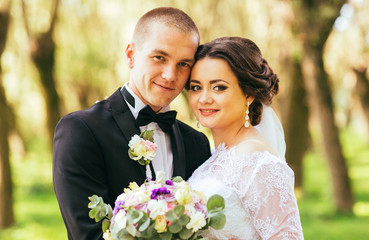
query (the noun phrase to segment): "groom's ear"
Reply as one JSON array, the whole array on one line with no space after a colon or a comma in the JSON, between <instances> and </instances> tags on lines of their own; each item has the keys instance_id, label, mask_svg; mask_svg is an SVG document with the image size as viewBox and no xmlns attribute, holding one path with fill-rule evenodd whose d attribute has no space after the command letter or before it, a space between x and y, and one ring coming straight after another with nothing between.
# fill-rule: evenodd
<instances>
[{"instance_id":1,"label":"groom's ear","mask_svg":"<svg viewBox=\"0 0 369 240\"><path fill-rule=\"evenodd\" d=\"M133 44L132 42L128 44L126 50L125 49L125 54L127 62L129 68L132 69L134 66L134 59L135 47L134 42Z\"/></svg>"}]
</instances>

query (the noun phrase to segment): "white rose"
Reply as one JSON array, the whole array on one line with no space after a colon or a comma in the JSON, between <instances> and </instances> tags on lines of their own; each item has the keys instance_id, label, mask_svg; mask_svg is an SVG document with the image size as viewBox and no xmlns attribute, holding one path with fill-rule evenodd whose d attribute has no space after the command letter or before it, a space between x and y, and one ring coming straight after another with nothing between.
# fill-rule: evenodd
<instances>
[{"instance_id":1,"label":"white rose","mask_svg":"<svg viewBox=\"0 0 369 240\"><path fill-rule=\"evenodd\" d=\"M157 219L155 218L159 215L165 215L168 210L167 202L163 200L152 200L148 202L148 208L150 211L150 218L153 219Z\"/></svg>"},{"instance_id":2,"label":"white rose","mask_svg":"<svg viewBox=\"0 0 369 240\"><path fill-rule=\"evenodd\" d=\"M154 158L156 154L156 151L146 151L146 148L145 149L145 153L144 151L141 155L145 158L143 159L148 159L152 161Z\"/></svg>"},{"instance_id":3,"label":"white rose","mask_svg":"<svg viewBox=\"0 0 369 240\"><path fill-rule=\"evenodd\" d=\"M119 195L116 200L117 201L123 202L126 201L127 197L127 194L125 193L123 193Z\"/></svg>"},{"instance_id":4,"label":"white rose","mask_svg":"<svg viewBox=\"0 0 369 240\"><path fill-rule=\"evenodd\" d=\"M164 171L158 171L156 174L156 181L161 183L165 183L166 179L166 175Z\"/></svg>"},{"instance_id":5,"label":"white rose","mask_svg":"<svg viewBox=\"0 0 369 240\"><path fill-rule=\"evenodd\" d=\"M196 212L195 205L194 203L189 203L184 205L185 209L185 212L189 214L186 215L191 215Z\"/></svg>"},{"instance_id":6,"label":"white rose","mask_svg":"<svg viewBox=\"0 0 369 240\"><path fill-rule=\"evenodd\" d=\"M184 205L190 203L191 203L192 197L192 193L191 195L190 189L184 188L179 188L181 189L177 189L175 193L175 198L178 202L179 204Z\"/></svg>"},{"instance_id":7,"label":"white rose","mask_svg":"<svg viewBox=\"0 0 369 240\"><path fill-rule=\"evenodd\" d=\"M124 210L121 210L113 217L112 222L115 224L112 224L111 229L111 234L114 239L118 238L117 237L118 232L122 229L125 229L127 224L127 220L126 213Z\"/></svg>"},{"instance_id":8,"label":"white rose","mask_svg":"<svg viewBox=\"0 0 369 240\"><path fill-rule=\"evenodd\" d=\"M111 235L110 231L108 229L107 231L103 233L103 239L106 240L114 240L114 239Z\"/></svg>"},{"instance_id":9,"label":"white rose","mask_svg":"<svg viewBox=\"0 0 369 240\"><path fill-rule=\"evenodd\" d=\"M140 144L141 140L141 139L138 135L134 135L131 139L128 145L132 150L134 147L135 146L138 144Z\"/></svg>"},{"instance_id":10,"label":"white rose","mask_svg":"<svg viewBox=\"0 0 369 240\"><path fill-rule=\"evenodd\" d=\"M191 214L190 219L190 221L186 226L187 229L192 229L193 232L197 232L199 229L203 228L206 224L205 215L203 213L199 212L194 212L196 213Z\"/></svg>"},{"instance_id":11,"label":"white rose","mask_svg":"<svg viewBox=\"0 0 369 240\"><path fill-rule=\"evenodd\" d=\"M135 200L139 202L140 203L146 202L150 200L151 199L150 196L147 191L137 191L135 194Z\"/></svg>"}]
</instances>

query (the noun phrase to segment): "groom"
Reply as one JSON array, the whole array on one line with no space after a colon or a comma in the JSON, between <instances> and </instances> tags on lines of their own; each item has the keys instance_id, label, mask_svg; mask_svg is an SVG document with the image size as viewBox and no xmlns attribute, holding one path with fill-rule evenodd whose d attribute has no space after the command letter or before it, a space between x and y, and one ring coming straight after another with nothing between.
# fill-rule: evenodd
<instances>
[{"instance_id":1,"label":"groom","mask_svg":"<svg viewBox=\"0 0 369 240\"><path fill-rule=\"evenodd\" d=\"M194 170L206 160L210 155L209 143L205 135L196 131L183 123L175 119L175 113L169 111L166 123L149 121L141 113L146 112L146 117L152 113L151 119L157 119L155 114L167 112L171 101L181 92L190 74L191 68L194 63L194 55L199 44L199 34L196 26L190 17L179 9L171 8L158 8L150 11L140 18L136 26L132 42L128 45L125 53L130 71L129 81L104 101L98 102L89 109L76 112L64 116L57 125L54 138L53 163L53 180L55 192L68 233L68 238L76 240L93 240L102 238L101 223L95 223L88 215L88 197L95 194L100 196L113 207L116 198L130 182L135 181L139 184L143 183L146 177L145 172L146 168L128 157L128 144L132 136L148 129L154 129L154 138L158 146L157 154L150 166L154 178L156 171L162 170L166 172L168 177L181 176L185 179L189 178Z\"/></svg>"}]
</instances>

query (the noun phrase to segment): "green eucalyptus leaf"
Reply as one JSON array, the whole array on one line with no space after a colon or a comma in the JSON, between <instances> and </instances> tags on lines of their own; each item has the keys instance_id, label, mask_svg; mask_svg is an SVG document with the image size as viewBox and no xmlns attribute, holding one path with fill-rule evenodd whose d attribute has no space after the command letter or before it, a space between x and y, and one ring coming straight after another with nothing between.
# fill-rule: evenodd
<instances>
[{"instance_id":1,"label":"green eucalyptus leaf","mask_svg":"<svg viewBox=\"0 0 369 240\"><path fill-rule=\"evenodd\" d=\"M154 131L152 130L147 130L143 132L140 134L140 137L144 139L144 140L148 140L152 142L154 142L154 137L153 139L154 133Z\"/></svg>"},{"instance_id":2,"label":"green eucalyptus leaf","mask_svg":"<svg viewBox=\"0 0 369 240\"><path fill-rule=\"evenodd\" d=\"M212 212L218 212L223 210L225 206L224 198L221 196L217 194L215 194L210 197L207 203L207 208L209 213Z\"/></svg>"},{"instance_id":3,"label":"green eucalyptus leaf","mask_svg":"<svg viewBox=\"0 0 369 240\"><path fill-rule=\"evenodd\" d=\"M131 240L135 240L134 236L132 236L126 229L122 229L118 232L117 237L118 239Z\"/></svg>"},{"instance_id":4,"label":"green eucalyptus leaf","mask_svg":"<svg viewBox=\"0 0 369 240\"><path fill-rule=\"evenodd\" d=\"M184 181L182 177L180 176L175 176L177 177L173 177L172 180L174 182L178 183Z\"/></svg>"},{"instance_id":5,"label":"green eucalyptus leaf","mask_svg":"<svg viewBox=\"0 0 369 240\"><path fill-rule=\"evenodd\" d=\"M179 237L182 239L189 239L193 234L192 229L187 229L185 226L179 233Z\"/></svg>"},{"instance_id":6,"label":"green eucalyptus leaf","mask_svg":"<svg viewBox=\"0 0 369 240\"><path fill-rule=\"evenodd\" d=\"M226 222L226 218L224 214L221 212L216 213L218 214L213 215L210 219L209 226L213 228L218 230L223 228Z\"/></svg>"},{"instance_id":7,"label":"green eucalyptus leaf","mask_svg":"<svg viewBox=\"0 0 369 240\"><path fill-rule=\"evenodd\" d=\"M145 231L150 225L151 222L149 217L148 217L146 213L145 213L143 217L141 219L138 224L138 230L141 232Z\"/></svg>"},{"instance_id":8,"label":"green eucalyptus leaf","mask_svg":"<svg viewBox=\"0 0 369 240\"><path fill-rule=\"evenodd\" d=\"M183 227L179 224L175 223L177 222L172 222L172 224L168 227L170 228L168 228L170 232L174 234L179 233L182 229Z\"/></svg>"},{"instance_id":9,"label":"green eucalyptus leaf","mask_svg":"<svg viewBox=\"0 0 369 240\"><path fill-rule=\"evenodd\" d=\"M141 165L146 165L146 162L143 157L142 158L138 160L138 163Z\"/></svg>"},{"instance_id":10,"label":"green eucalyptus leaf","mask_svg":"<svg viewBox=\"0 0 369 240\"><path fill-rule=\"evenodd\" d=\"M173 236L174 235L170 232L165 232L160 234L160 239L163 240L171 240Z\"/></svg>"},{"instance_id":11,"label":"green eucalyptus leaf","mask_svg":"<svg viewBox=\"0 0 369 240\"><path fill-rule=\"evenodd\" d=\"M108 204L107 203L108 211L107 215L108 219L111 219L113 215L113 211L111 206L112 205Z\"/></svg>"},{"instance_id":12,"label":"green eucalyptus leaf","mask_svg":"<svg viewBox=\"0 0 369 240\"><path fill-rule=\"evenodd\" d=\"M178 224L183 225L181 226L187 225L190 220L190 219L191 218L186 215L182 215L177 221Z\"/></svg>"},{"instance_id":13,"label":"green eucalyptus leaf","mask_svg":"<svg viewBox=\"0 0 369 240\"><path fill-rule=\"evenodd\" d=\"M131 236L136 236L137 232L137 230L133 225L129 224L126 226L126 229Z\"/></svg>"},{"instance_id":14,"label":"green eucalyptus leaf","mask_svg":"<svg viewBox=\"0 0 369 240\"><path fill-rule=\"evenodd\" d=\"M167 220L170 220L168 221L173 222L179 219L179 217L175 215L174 211L172 210L170 211L168 211L166 215Z\"/></svg>"},{"instance_id":15,"label":"green eucalyptus leaf","mask_svg":"<svg viewBox=\"0 0 369 240\"><path fill-rule=\"evenodd\" d=\"M91 201L90 202L88 205L88 208L94 208L99 204L102 199L103 198L96 196L98 195L94 195L90 197L87 198Z\"/></svg>"},{"instance_id":16,"label":"green eucalyptus leaf","mask_svg":"<svg viewBox=\"0 0 369 240\"><path fill-rule=\"evenodd\" d=\"M179 218L180 217L184 214L185 209L184 206L180 205L177 205L173 210L174 214Z\"/></svg>"},{"instance_id":17,"label":"green eucalyptus leaf","mask_svg":"<svg viewBox=\"0 0 369 240\"><path fill-rule=\"evenodd\" d=\"M110 220L106 219L104 219L102 223L102 231L105 232L109 229L111 223Z\"/></svg>"},{"instance_id":18,"label":"green eucalyptus leaf","mask_svg":"<svg viewBox=\"0 0 369 240\"><path fill-rule=\"evenodd\" d=\"M91 209L89 212L89 217L92 219L94 219L97 211L99 210L95 207L96 208Z\"/></svg>"},{"instance_id":19,"label":"green eucalyptus leaf","mask_svg":"<svg viewBox=\"0 0 369 240\"><path fill-rule=\"evenodd\" d=\"M129 157L132 159L136 157L132 152L131 148L130 150L129 148L128 153Z\"/></svg>"},{"instance_id":20,"label":"green eucalyptus leaf","mask_svg":"<svg viewBox=\"0 0 369 240\"><path fill-rule=\"evenodd\" d=\"M155 222L152 222L150 221L151 224L149 226L146 230L142 232L141 237L143 237L145 239L154 239L152 238L156 235L158 235L155 229Z\"/></svg>"},{"instance_id":21,"label":"green eucalyptus leaf","mask_svg":"<svg viewBox=\"0 0 369 240\"><path fill-rule=\"evenodd\" d=\"M144 215L144 213L142 211L136 210L133 208L129 208L127 212L127 220L133 224L135 224L139 222L141 220Z\"/></svg>"},{"instance_id":22,"label":"green eucalyptus leaf","mask_svg":"<svg viewBox=\"0 0 369 240\"><path fill-rule=\"evenodd\" d=\"M104 207L106 206L99 208L95 215L95 221L98 222L105 218L107 215L107 209Z\"/></svg>"}]
</instances>

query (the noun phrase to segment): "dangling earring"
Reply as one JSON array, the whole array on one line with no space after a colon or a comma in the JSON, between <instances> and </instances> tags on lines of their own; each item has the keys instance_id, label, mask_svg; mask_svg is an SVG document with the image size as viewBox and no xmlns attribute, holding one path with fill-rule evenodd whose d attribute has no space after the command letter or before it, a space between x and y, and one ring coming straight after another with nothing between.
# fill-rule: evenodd
<instances>
[{"instance_id":1,"label":"dangling earring","mask_svg":"<svg viewBox=\"0 0 369 240\"><path fill-rule=\"evenodd\" d=\"M247 128L250 126L249 115L249 100L247 103L247 107L245 119L246 120L244 125L246 129Z\"/></svg>"},{"instance_id":2,"label":"dangling earring","mask_svg":"<svg viewBox=\"0 0 369 240\"><path fill-rule=\"evenodd\" d=\"M198 122L197 120L197 125L196 125L199 130L200 127L199 120Z\"/></svg>"}]
</instances>

